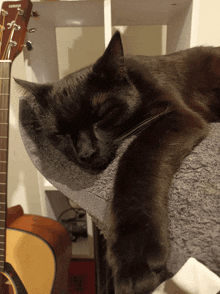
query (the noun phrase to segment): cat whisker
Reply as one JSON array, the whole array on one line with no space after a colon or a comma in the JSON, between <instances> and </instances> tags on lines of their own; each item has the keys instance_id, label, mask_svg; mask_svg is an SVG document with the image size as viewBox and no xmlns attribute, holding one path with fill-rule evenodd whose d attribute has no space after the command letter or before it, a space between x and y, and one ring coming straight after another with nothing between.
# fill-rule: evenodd
<instances>
[{"instance_id":1,"label":"cat whisker","mask_svg":"<svg viewBox=\"0 0 220 294\"><path fill-rule=\"evenodd\" d=\"M127 138L128 138L133 135L138 134L142 129L144 127L151 122L155 120L161 116L168 113L172 111L173 110L169 107L167 107L167 109L161 113L158 114L150 118L145 119L145 120L138 124L132 129L116 139L115 142L115 143L119 143Z\"/></svg>"}]
</instances>

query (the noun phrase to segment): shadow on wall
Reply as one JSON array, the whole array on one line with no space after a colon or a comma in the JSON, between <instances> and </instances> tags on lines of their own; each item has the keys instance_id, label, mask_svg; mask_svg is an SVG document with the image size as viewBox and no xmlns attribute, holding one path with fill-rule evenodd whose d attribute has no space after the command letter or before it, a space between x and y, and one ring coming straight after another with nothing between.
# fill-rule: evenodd
<instances>
[{"instance_id":1,"label":"shadow on wall","mask_svg":"<svg viewBox=\"0 0 220 294\"><path fill-rule=\"evenodd\" d=\"M25 212L37 214L42 215L41 206L39 200L39 186L37 174L37 170L30 161L29 156L28 156L24 147L17 128L10 126L9 145L9 158L8 181L8 197L9 201L8 203L8 207L13 206L18 204L22 205Z\"/></svg>"},{"instance_id":2,"label":"shadow on wall","mask_svg":"<svg viewBox=\"0 0 220 294\"><path fill-rule=\"evenodd\" d=\"M118 29L121 33L124 51L125 54L140 55L150 55L148 56L161 55L162 53L162 26L158 25L155 25L151 26L115 26L113 30L113 34Z\"/></svg>"},{"instance_id":3,"label":"shadow on wall","mask_svg":"<svg viewBox=\"0 0 220 294\"><path fill-rule=\"evenodd\" d=\"M61 78L68 74L76 71L95 62L103 53L105 49L104 40L104 27L71 27L65 28L56 28L57 47L58 53L59 77ZM162 26L154 26L118 26L113 28L113 34L116 30L120 30L125 54L148 55L162 55Z\"/></svg>"}]
</instances>

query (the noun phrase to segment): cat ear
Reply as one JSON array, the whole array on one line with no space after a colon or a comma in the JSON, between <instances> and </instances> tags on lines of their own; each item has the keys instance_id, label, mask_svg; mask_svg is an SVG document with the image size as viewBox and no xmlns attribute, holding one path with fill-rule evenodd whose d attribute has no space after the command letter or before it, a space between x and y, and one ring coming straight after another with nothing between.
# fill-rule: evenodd
<instances>
[{"instance_id":1,"label":"cat ear","mask_svg":"<svg viewBox=\"0 0 220 294\"><path fill-rule=\"evenodd\" d=\"M103 55L96 62L93 67L93 71L105 78L123 79L125 76L125 70L124 59L123 48L120 33L119 31L116 31L111 40Z\"/></svg>"},{"instance_id":2,"label":"cat ear","mask_svg":"<svg viewBox=\"0 0 220 294\"><path fill-rule=\"evenodd\" d=\"M21 86L22 90L24 90L25 94L32 94L36 99L42 106L46 107L48 103L47 103L49 91L52 89L52 85L46 84L39 84L18 79L14 79L16 83L20 86Z\"/></svg>"}]
</instances>

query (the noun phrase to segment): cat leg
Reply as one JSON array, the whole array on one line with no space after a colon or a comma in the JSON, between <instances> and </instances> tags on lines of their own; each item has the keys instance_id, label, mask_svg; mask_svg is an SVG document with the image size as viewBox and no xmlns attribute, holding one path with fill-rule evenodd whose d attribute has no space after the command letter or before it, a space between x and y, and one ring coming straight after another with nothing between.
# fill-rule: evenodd
<instances>
[{"instance_id":1,"label":"cat leg","mask_svg":"<svg viewBox=\"0 0 220 294\"><path fill-rule=\"evenodd\" d=\"M109 222L109 234L107 240L107 259L113 271L117 294L150 294L166 277L166 265L169 255L168 216L168 192L174 175L180 167L182 161L192 150L197 145L208 135L208 127L205 121L198 115L188 109L182 109L180 110L174 110L159 119L152 125L141 133L130 145L120 160L115 182L114 194Z\"/></svg>"}]
</instances>

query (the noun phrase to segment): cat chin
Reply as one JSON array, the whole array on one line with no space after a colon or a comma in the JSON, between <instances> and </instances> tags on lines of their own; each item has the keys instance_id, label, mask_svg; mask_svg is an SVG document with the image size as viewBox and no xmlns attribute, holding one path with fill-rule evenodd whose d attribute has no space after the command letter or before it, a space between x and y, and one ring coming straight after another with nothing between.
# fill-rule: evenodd
<instances>
[{"instance_id":1,"label":"cat chin","mask_svg":"<svg viewBox=\"0 0 220 294\"><path fill-rule=\"evenodd\" d=\"M102 173L109 165L114 159L116 156L116 152L117 148L109 148L108 152L104 151L100 154L98 154L92 159L88 159L86 160L80 159L76 151L76 149L69 135L64 135L66 136L54 134L53 135L47 136L48 140L52 143L54 147L60 151L70 161L81 168L86 172L92 175L96 175ZM101 152L100 149L99 152Z\"/></svg>"},{"instance_id":2,"label":"cat chin","mask_svg":"<svg viewBox=\"0 0 220 294\"><path fill-rule=\"evenodd\" d=\"M76 165L77 165L81 168L86 172L92 175L96 175L101 173L107 168L114 158L115 157L109 158L107 161L106 158L104 162L99 159L90 162L82 160L76 156L75 152L68 150L70 152L63 152L66 157L72 162Z\"/></svg>"},{"instance_id":3,"label":"cat chin","mask_svg":"<svg viewBox=\"0 0 220 294\"><path fill-rule=\"evenodd\" d=\"M112 147L107 150L98 149L99 151L95 154L93 158L87 159L85 159L85 160L78 157L76 152L76 156L75 160L77 160L77 164L85 171L90 174L95 175L102 173L112 162L116 157L116 154L117 148Z\"/></svg>"},{"instance_id":4,"label":"cat chin","mask_svg":"<svg viewBox=\"0 0 220 294\"><path fill-rule=\"evenodd\" d=\"M82 162L78 161L78 165L82 168L83 168L83 170L90 174L95 175L102 173L109 165L112 161L113 160L109 160L108 162L100 164L98 164L98 162L91 164L87 165L89 164L83 164Z\"/></svg>"}]
</instances>

